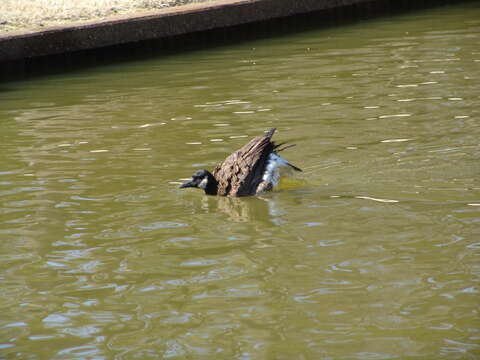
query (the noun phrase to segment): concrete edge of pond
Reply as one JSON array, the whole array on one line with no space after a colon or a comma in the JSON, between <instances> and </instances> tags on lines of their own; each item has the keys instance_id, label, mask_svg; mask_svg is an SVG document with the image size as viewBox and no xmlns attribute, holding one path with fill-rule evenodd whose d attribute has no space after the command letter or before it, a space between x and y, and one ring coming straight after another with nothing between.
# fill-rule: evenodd
<instances>
[{"instance_id":1,"label":"concrete edge of pond","mask_svg":"<svg viewBox=\"0 0 480 360\"><path fill-rule=\"evenodd\" d=\"M367 13L373 9L398 7L400 3L407 6L419 2L413 0L262 0L213 0L207 2L185 5L136 15L111 18L74 25L48 28L40 31L0 35L0 73L8 74L30 66L38 59L44 63L56 56L68 55L72 57L86 51L93 51L139 43L179 37L191 37L206 32L247 26L304 14L314 14L354 7L361 8ZM117 53L103 53L103 57L115 57ZM421 0L420 2L429 2L429 0Z\"/></svg>"},{"instance_id":2,"label":"concrete edge of pond","mask_svg":"<svg viewBox=\"0 0 480 360\"><path fill-rule=\"evenodd\" d=\"M171 37L221 28L229 27L311 12L369 2L374 0L238 0L230 1L220 0L174 7L168 9L131 16L126 16L74 25L48 28L44 30L26 33L14 33L0 36L0 62L13 61L30 58L92 49L141 41Z\"/></svg>"}]
</instances>

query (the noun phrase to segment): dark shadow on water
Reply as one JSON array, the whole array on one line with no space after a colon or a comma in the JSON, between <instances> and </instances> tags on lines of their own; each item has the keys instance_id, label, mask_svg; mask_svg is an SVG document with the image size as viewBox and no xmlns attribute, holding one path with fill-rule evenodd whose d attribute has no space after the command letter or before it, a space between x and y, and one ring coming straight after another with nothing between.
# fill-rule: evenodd
<instances>
[{"instance_id":1,"label":"dark shadow on water","mask_svg":"<svg viewBox=\"0 0 480 360\"><path fill-rule=\"evenodd\" d=\"M10 92L15 91L15 89L7 86L1 85L0 86L0 94ZM2 75L2 80L4 80L3 77ZM1 76L1 72L0 70L0 74ZM18 80L18 77L17 78Z\"/></svg>"},{"instance_id":2,"label":"dark shadow on water","mask_svg":"<svg viewBox=\"0 0 480 360\"><path fill-rule=\"evenodd\" d=\"M156 40L150 40L96 49L28 59L6 63L0 63L0 81L4 83L32 77L47 76L60 73L80 71L95 67L134 61L140 61L160 57L172 56L180 52L190 52L208 49L255 40L286 36L297 33L355 23L384 16L393 16L428 8L463 3L474 2L475 0L454 1L450 0L408 0L382 1L374 0L370 2L313 13L304 14L261 22L217 29ZM0 92L9 90L6 88L0 88Z\"/></svg>"}]
</instances>

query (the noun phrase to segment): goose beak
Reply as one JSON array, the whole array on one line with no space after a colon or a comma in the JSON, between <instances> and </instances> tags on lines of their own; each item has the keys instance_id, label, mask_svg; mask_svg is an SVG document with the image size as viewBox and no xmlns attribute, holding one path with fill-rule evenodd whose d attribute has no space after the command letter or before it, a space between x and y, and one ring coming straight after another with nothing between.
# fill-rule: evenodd
<instances>
[{"instance_id":1,"label":"goose beak","mask_svg":"<svg viewBox=\"0 0 480 360\"><path fill-rule=\"evenodd\" d=\"M193 187L197 186L195 185L193 180L189 181L179 186L181 187L178 188L184 188Z\"/></svg>"}]
</instances>

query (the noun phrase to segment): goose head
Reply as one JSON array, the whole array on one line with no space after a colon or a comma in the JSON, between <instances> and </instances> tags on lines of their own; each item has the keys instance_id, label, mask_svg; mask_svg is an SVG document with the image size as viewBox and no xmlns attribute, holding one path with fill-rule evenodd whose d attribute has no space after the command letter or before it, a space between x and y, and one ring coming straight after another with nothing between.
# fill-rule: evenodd
<instances>
[{"instance_id":1,"label":"goose head","mask_svg":"<svg viewBox=\"0 0 480 360\"><path fill-rule=\"evenodd\" d=\"M218 183L214 176L207 170L197 170L192 176L192 180L186 182L179 187L182 188L186 188L190 187L199 188L204 190L206 194L211 195L216 195L217 191Z\"/></svg>"}]
</instances>

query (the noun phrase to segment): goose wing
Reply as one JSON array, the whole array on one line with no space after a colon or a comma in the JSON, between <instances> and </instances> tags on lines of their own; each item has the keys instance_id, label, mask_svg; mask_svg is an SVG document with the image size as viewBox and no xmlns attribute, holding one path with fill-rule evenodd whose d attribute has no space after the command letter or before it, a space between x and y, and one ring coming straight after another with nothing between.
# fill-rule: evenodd
<instances>
[{"instance_id":1,"label":"goose wing","mask_svg":"<svg viewBox=\"0 0 480 360\"><path fill-rule=\"evenodd\" d=\"M262 180L263 175L269 154L274 150L275 145L271 140L276 128L272 128L266 135L255 138L238 150L233 153L214 169L213 175L218 182L218 195L229 196L246 196L255 194L258 186Z\"/></svg>"}]
</instances>

